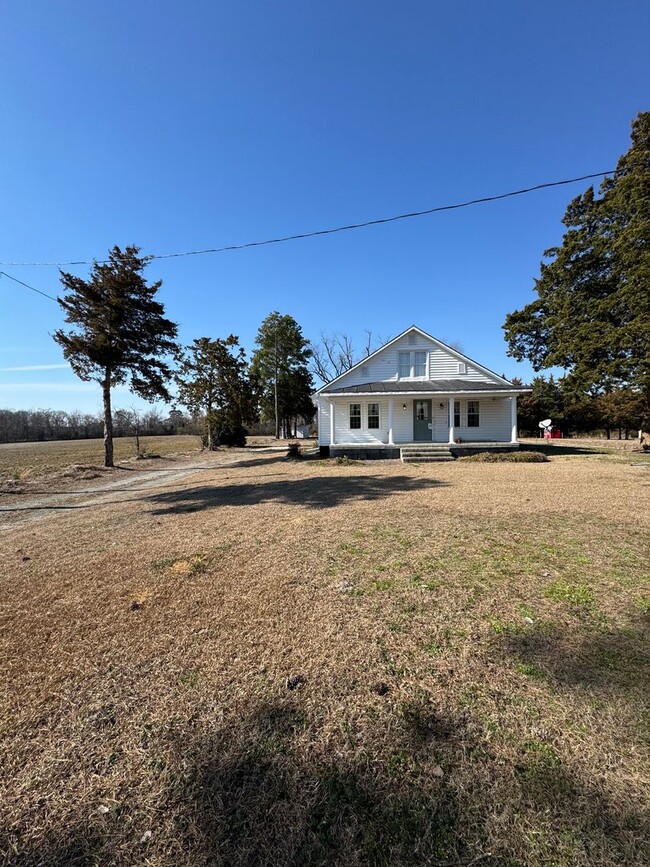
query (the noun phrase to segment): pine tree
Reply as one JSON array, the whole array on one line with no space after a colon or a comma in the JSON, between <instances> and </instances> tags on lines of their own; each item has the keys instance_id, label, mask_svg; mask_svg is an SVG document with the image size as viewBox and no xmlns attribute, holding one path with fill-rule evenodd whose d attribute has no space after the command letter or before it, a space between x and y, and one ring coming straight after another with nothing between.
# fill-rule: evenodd
<instances>
[{"instance_id":1,"label":"pine tree","mask_svg":"<svg viewBox=\"0 0 650 867\"><path fill-rule=\"evenodd\" d=\"M311 395L313 390L313 381L308 365L312 352L297 322L290 315L282 315L276 311L267 316L258 330L256 341L258 348L253 354L251 365L251 374L254 379L263 416L274 420L276 438L280 438L282 429L289 436L299 416L310 422L316 412Z\"/></svg>"},{"instance_id":2,"label":"pine tree","mask_svg":"<svg viewBox=\"0 0 650 867\"><path fill-rule=\"evenodd\" d=\"M231 335L224 340L218 339L212 340L206 337L196 339L179 358L179 367L176 377L179 393L179 402L192 412L202 414L205 424L205 442L208 449L214 449L218 444L244 445L246 435L245 424L255 419L255 411L252 393L248 376L244 349L240 347L237 336Z\"/></svg>"},{"instance_id":3,"label":"pine tree","mask_svg":"<svg viewBox=\"0 0 650 867\"><path fill-rule=\"evenodd\" d=\"M638 115L633 123L631 148L619 160L616 172L601 184L599 197L592 187L569 204L563 221L567 229L561 246L547 250L535 288L538 297L522 309L508 315L504 326L510 354L519 360L529 359L537 371L558 365L568 370L567 379L572 387L587 391L606 392L618 387L629 386L642 396L646 425L650 420L650 111Z\"/></svg>"},{"instance_id":4,"label":"pine tree","mask_svg":"<svg viewBox=\"0 0 650 867\"><path fill-rule=\"evenodd\" d=\"M110 252L107 262L93 264L89 281L63 271L60 278L66 293L57 299L66 314L65 321L73 327L67 331L59 329L53 335L76 374L84 381L94 380L101 384L103 399L105 467L113 467L113 430L111 400L111 390L115 385L127 383L131 391L146 400L171 399L166 385L172 372L164 357L176 351L177 325L164 317L164 306L154 299L163 281L148 285L143 275L148 259L139 255L139 247L129 246L123 250L116 246Z\"/></svg>"}]
</instances>

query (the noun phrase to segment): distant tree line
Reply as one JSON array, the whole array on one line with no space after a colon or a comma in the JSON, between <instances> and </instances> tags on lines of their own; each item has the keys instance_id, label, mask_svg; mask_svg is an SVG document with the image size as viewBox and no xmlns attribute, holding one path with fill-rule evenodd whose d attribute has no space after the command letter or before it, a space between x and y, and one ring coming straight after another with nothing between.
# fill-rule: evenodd
<instances>
[{"instance_id":1,"label":"distant tree line","mask_svg":"<svg viewBox=\"0 0 650 867\"><path fill-rule=\"evenodd\" d=\"M83 413L75 411L67 412L49 409L18 410L0 409L0 443L87 439L103 437L104 414ZM177 410L166 415L155 408L142 413L131 409L116 409L113 414L113 431L115 437L135 436L136 430L140 436L162 436L180 434L199 434L201 425L200 420Z\"/></svg>"},{"instance_id":2,"label":"distant tree line","mask_svg":"<svg viewBox=\"0 0 650 867\"><path fill-rule=\"evenodd\" d=\"M564 436L587 435L602 435L609 439L614 435L621 439L636 435L638 430L644 427L646 409L644 395L637 389L630 387L622 387L600 392L585 392L574 387L570 378L556 380L552 375L547 378L541 375L534 378L531 384L531 393L520 396L518 400L518 427L520 436L540 436L539 422L548 418L552 420L553 426L560 430ZM519 385L524 384L519 380L513 380Z\"/></svg>"}]
</instances>

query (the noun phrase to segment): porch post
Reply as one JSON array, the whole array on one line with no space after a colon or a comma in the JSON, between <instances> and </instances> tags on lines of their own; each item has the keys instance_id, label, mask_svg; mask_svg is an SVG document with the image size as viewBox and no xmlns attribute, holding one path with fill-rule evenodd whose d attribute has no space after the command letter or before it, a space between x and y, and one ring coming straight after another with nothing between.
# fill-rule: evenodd
<instances>
[{"instance_id":1,"label":"porch post","mask_svg":"<svg viewBox=\"0 0 650 867\"><path fill-rule=\"evenodd\" d=\"M510 398L511 420L511 444L516 444L518 440L517 437L518 432L517 429L517 396L513 396Z\"/></svg>"},{"instance_id":2,"label":"porch post","mask_svg":"<svg viewBox=\"0 0 650 867\"><path fill-rule=\"evenodd\" d=\"M335 445L335 403L334 399L330 399L330 445Z\"/></svg>"},{"instance_id":3,"label":"porch post","mask_svg":"<svg viewBox=\"0 0 650 867\"><path fill-rule=\"evenodd\" d=\"M449 411L449 444L453 444L455 440L454 421L454 398L450 396L448 405Z\"/></svg>"},{"instance_id":4,"label":"porch post","mask_svg":"<svg viewBox=\"0 0 650 867\"><path fill-rule=\"evenodd\" d=\"M394 445L394 399L390 397L388 405L388 445Z\"/></svg>"}]
</instances>

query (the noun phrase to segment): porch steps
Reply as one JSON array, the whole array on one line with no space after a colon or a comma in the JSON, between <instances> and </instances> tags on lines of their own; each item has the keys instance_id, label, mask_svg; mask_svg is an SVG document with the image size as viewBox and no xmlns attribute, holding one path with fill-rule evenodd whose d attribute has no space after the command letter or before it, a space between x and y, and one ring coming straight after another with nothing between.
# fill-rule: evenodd
<instances>
[{"instance_id":1,"label":"porch steps","mask_svg":"<svg viewBox=\"0 0 650 867\"><path fill-rule=\"evenodd\" d=\"M451 461L455 460L448 445L446 444L420 444L400 447L400 460L405 463L436 462Z\"/></svg>"}]
</instances>

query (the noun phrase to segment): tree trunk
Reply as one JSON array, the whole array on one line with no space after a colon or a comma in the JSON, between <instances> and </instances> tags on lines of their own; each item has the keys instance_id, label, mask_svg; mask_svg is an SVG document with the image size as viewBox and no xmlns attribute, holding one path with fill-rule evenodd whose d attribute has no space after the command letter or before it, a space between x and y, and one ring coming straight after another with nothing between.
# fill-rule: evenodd
<instances>
[{"instance_id":1,"label":"tree trunk","mask_svg":"<svg viewBox=\"0 0 650 867\"><path fill-rule=\"evenodd\" d=\"M111 402L111 374L110 370L106 370L106 374L102 384L103 398L104 428L104 467L114 467L113 448L113 428Z\"/></svg>"},{"instance_id":2,"label":"tree trunk","mask_svg":"<svg viewBox=\"0 0 650 867\"><path fill-rule=\"evenodd\" d=\"M606 429L606 439L609 440L611 439L611 430L608 426Z\"/></svg>"},{"instance_id":3,"label":"tree trunk","mask_svg":"<svg viewBox=\"0 0 650 867\"><path fill-rule=\"evenodd\" d=\"M274 407L275 417L276 439L280 440L280 426L279 409L278 386L278 355L277 332L277 325L276 323L275 338L274 377Z\"/></svg>"},{"instance_id":4,"label":"tree trunk","mask_svg":"<svg viewBox=\"0 0 650 867\"><path fill-rule=\"evenodd\" d=\"M212 404L211 400L209 397L206 408L206 447L208 451L212 451L214 446L213 433L213 427Z\"/></svg>"}]
</instances>

